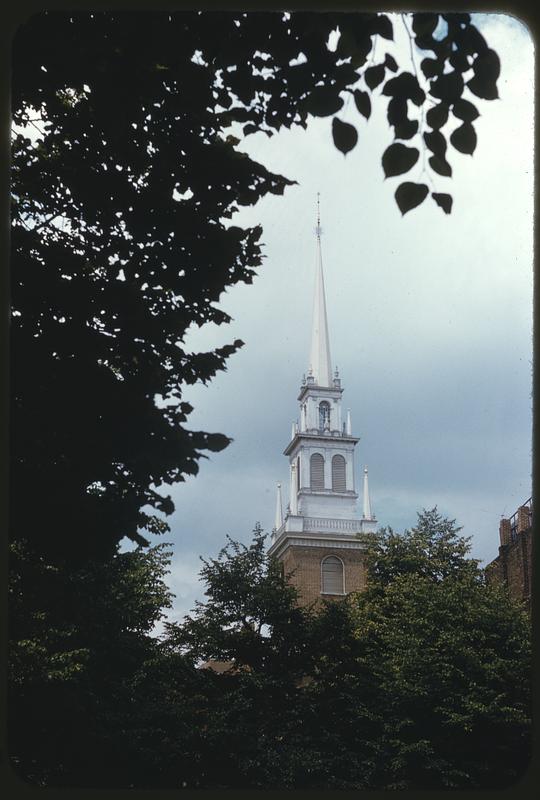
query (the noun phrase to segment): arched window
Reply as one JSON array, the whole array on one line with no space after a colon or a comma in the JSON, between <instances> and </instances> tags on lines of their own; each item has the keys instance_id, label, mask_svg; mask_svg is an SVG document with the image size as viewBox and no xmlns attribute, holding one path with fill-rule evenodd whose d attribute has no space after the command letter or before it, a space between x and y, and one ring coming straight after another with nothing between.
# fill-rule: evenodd
<instances>
[{"instance_id":1,"label":"arched window","mask_svg":"<svg viewBox=\"0 0 540 800\"><path fill-rule=\"evenodd\" d=\"M334 455L332 459L332 490L338 492L346 492L346 463L345 458L341 455Z\"/></svg>"},{"instance_id":2,"label":"arched window","mask_svg":"<svg viewBox=\"0 0 540 800\"><path fill-rule=\"evenodd\" d=\"M316 490L324 490L324 459L322 455L317 452L310 457L310 488Z\"/></svg>"},{"instance_id":3,"label":"arched window","mask_svg":"<svg viewBox=\"0 0 540 800\"><path fill-rule=\"evenodd\" d=\"M342 560L335 556L329 556L324 558L321 564L321 593L326 594L333 594L342 595L345 593L344 580L344 566Z\"/></svg>"},{"instance_id":4,"label":"arched window","mask_svg":"<svg viewBox=\"0 0 540 800\"><path fill-rule=\"evenodd\" d=\"M322 430L330 426L330 404L326 401L322 401L319 405L319 429Z\"/></svg>"}]
</instances>

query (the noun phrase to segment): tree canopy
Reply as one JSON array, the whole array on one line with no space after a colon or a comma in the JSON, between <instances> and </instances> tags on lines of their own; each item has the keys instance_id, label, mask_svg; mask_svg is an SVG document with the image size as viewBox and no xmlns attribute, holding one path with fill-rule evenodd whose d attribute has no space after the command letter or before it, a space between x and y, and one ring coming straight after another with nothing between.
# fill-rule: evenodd
<instances>
[{"instance_id":1,"label":"tree canopy","mask_svg":"<svg viewBox=\"0 0 540 800\"><path fill-rule=\"evenodd\" d=\"M299 607L296 592L273 559L266 554L259 528L250 547L232 542L217 558L206 562L202 571L207 597L193 616L169 628L170 641L194 664L197 659L227 661L229 668L212 679L219 688L207 708L206 768L198 775L199 786L250 788L430 789L435 788L492 788L510 785L525 771L530 754L530 631L527 613L500 587L490 587L454 521L444 518L435 509L419 514L417 526L401 535L384 529L369 543L367 591L314 607Z\"/></svg>"},{"instance_id":2,"label":"tree canopy","mask_svg":"<svg viewBox=\"0 0 540 800\"><path fill-rule=\"evenodd\" d=\"M166 622L160 638L149 634L171 602L165 580L170 556L162 547L116 555L109 563L72 575L73 596L82 584L87 589L85 627L59 627L57 614L18 621L25 635L12 652L10 751L20 774L40 785L159 788L294 789L368 789L498 788L513 784L526 770L530 749L530 627L526 612L499 586L489 585L455 524L434 510L421 513L416 527L400 535L385 529L368 544L368 589L340 600L304 608L278 562L266 553L265 537L258 526L248 546L231 540L217 557L205 560L201 571L206 597L184 621ZM15 616L23 598L15 592ZM112 597L101 590L115 588Z\"/></svg>"},{"instance_id":3,"label":"tree canopy","mask_svg":"<svg viewBox=\"0 0 540 800\"><path fill-rule=\"evenodd\" d=\"M183 397L186 384L209 381L241 344L240 340L204 353L190 352L185 339L192 326L229 321L218 305L223 290L240 282L251 282L262 260L261 227L242 229L229 222L240 206L253 204L267 193L282 194L292 180L272 172L242 152L240 139L230 133L233 123L244 137L261 130L269 136L295 124L306 128L312 116L329 116L329 141L345 154L357 143L357 128L339 117L345 98L353 97L360 126L375 103L384 102L395 140L381 156L385 176L419 173L399 186L395 197L403 212L425 199L431 182L433 199L448 213L453 199L433 184L438 175L452 174L446 140L458 151L473 153L477 99L496 98L499 61L467 14L413 14L394 19L410 36L411 52L401 64L390 52L394 23L388 14L247 12L116 13L48 12L34 16L18 30L13 49L12 113L15 130L13 143L12 324L12 445L13 529L51 557L107 557L124 536L143 544L145 531L159 534L174 506L161 488L196 473L203 453L227 446L227 435L189 430L186 424L192 406ZM32 486L33 503L23 500Z\"/></svg>"}]
</instances>

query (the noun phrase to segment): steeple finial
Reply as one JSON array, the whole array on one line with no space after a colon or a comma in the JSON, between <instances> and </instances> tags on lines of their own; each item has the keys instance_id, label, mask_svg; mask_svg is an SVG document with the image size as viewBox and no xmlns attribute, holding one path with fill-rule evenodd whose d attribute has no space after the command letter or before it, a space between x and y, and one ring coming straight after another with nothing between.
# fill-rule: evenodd
<instances>
[{"instance_id":1,"label":"steeple finial","mask_svg":"<svg viewBox=\"0 0 540 800\"><path fill-rule=\"evenodd\" d=\"M320 386L332 387L332 373L328 329L321 248L320 201L320 194L317 193L317 225L316 229L317 247L317 266L314 301L311 352L311 365L316 383Z\"/></svg>"},{"instance_id":2,"label":"steeple finial","mask_svg":"<svg viewBox=\"0 0 540 800\"><path fill-rule=\"evenodd\" d=\"M282 500L281 495L281 483L278 483L277 486L276 511L275 518L275 530L278 530L282 526L283 522Z\"/></svg>"},{"instance_id":3,"label":"steeple finial","mask_svg":"<svg viewBox=\"0 0 540 800\"><path fill-rule=\"evenodd\" d=\"M363 497L363 518L367 520L372 520L371 506L369 493L368 480L368 468L366 465L364 468Z\"/></svg>"}]
</instances>

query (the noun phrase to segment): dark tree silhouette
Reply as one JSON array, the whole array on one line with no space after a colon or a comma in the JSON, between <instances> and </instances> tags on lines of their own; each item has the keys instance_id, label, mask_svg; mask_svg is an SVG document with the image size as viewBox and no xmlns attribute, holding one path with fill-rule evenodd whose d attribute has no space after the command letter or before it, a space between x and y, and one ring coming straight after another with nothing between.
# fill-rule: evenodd
<instances>
[{"instance_id":1,"label":"dark tree silhouette","mask_svg":"<svg viewBox=\"0 0 540 800\"><path fill-rule=\"evenodd\" d=\"M125 537L144 548L148 534L165 532L173 504L162 488L197 473L199 459L228 445L227 435L189 430L185 386L212 378L243 343L238 340L205 353L191 352L185 342L190 327L230 321L218 304L224 289L251 280L262 262L261 227L242 228L229 224L236 210L271 193L282 194L291 181L249 158L231 131L277 133L282 127L307 126L311 116L329 116L329 143L346 155L359 140L355 126L339 117L346 96L351 95L361 118L368 119L374 102L385 102L395 140L381 157L385 175L408 175L395 194L403 214L429 195L448 214L453 199L436 188L437 175L451 175L446 140L459 152L474 152L475 97L495 98L499 61L467 15L416 14L403 16L414 56L400 65L391 52L393 22L387 14L325 13L51 13L36 15L19 28L13 47L12 113L14 128L12 165L11 472L11 629L10 751L23 776L36 782L130 785L129 770L144 763L148 772L137 772L137 786L158 775L192 769L194 786L202 738L188 739L199 713L186 699L202 678L174 649L164 655L148 633L160 610L144 600L155 588L162 608L168 601L158 556L121 556L118 543ZM186 682L162 690L166 677L182 673ZM299 761L290 764L291 782L302 765ZM161 757L164 729L170 737Z\"/></svg>"},{"instance_id":2,"label":"dark tree silhouette","mask_svg":"<svg viewBox=\"0 0 540 800\"><path fill-rule=\"evenodd\" d=\"M205 450L219 450L228 444L226 436L188 430L185 424L191 408L182 398L184 385L210 379L242 343L237 341L207 353L188 353L183 341L191 325L228 322L228 317L217 305L222 291L240 281L250 282L261 263L260 227L241 229L226 223L240 205L253 204L268 192L282 193L290 181L250 159L226 128L241 122L244 136L262 129L269 135L294 124L306 127L311 115L332 117L331 131L336 147L346 154L357 143L356 129L339 118L344 96L351 92L360 115L368 119L373 102L385 102L396 140L381 157L385 175L400 175L418 166L420 150L430 158L420 174L451 174L444 123L450 115L460 123L449 139L457 150L473 152L476 109L467 97L495 98L499 61L467 15L412 14L402 18L411 39L411 59L400 65L392 55L376 56L393 38L392 20L385 14L329 13L57 13L35 15L17 32L13 63L13 194L12 443L13 531L50 555L110 555L123 535L143 543L142 529L159 533L165 524L147 508L169 515L174 505L158 489L197 472L197 462ZM396 199L403 212L420 203L429 192L425 183L408 179L397 189ZM448 213L452 197L434 190L433 198ZM339 33L335 50L328 49L331 32ZM24 501L31 486L33 502Z\"/></svg>"}]
</instances>

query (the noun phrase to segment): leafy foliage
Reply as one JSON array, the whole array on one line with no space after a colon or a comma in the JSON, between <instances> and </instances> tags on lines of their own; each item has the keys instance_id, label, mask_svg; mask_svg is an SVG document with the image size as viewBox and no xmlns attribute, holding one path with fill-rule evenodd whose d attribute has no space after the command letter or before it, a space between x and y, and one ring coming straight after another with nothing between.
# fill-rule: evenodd
<instances>
[{"instance_id":1,"label":"leafy foliage","mask_svg":"<svg viewBox=\"0 0 540 800\"><path fill-rule=\"evenodd\" d=\"M530 756L530 630L527 615L501 588L487 585L477 562L469 557L470 543L460 535L454 521L444 518L434 509L420 514L417 526L403 536L389 530L381 532L379 542L371 548L368 590L356 600L356 623L363 646L361 664L373 670L377 690L376 705L383 721L380 742L383 758L378 761L372 780L386 788L495 788L509 785L525 770Z\"/></svg>"},{"instance_id":2,"label":"leafy foliage","mask_svg":"<svg viewBox=\"0 0 540 800\"><path fill-rule=\"evenodd\" d=\"M242 229L228 223L239 206L252 204L269 192L281 194L292 181L263 167L240 150L240 140L229 132L233 123L245 136L260 130L270 135L292 125L307 126L310 115L330 117L334 146L347 155L359 141L356 126L339 115L350 93L362 118L369 119L375 98L388 99L388 117L396 138L381 159L386 177L427 168L419 153L430 148L429 168L447 177L445 120L451 115L460 121L449 142L462 153L472 153L477 143L473 125L477 108L464 94L490 97L497 93L498 58L466 15L413 14L399 18L384 14L201 12L134 14L52 12L34 16L20 28L14 45L13 75L13 314L12 323L13 509L22 507L28 485L33 487L34 503L12 522L21 537L51 558L67 553L77 529L77 556L109 557L122 537L145 543L144 531L161 532L174 504L159 489L198 471L198 459L227 445L227 437L186 428L191 406L182 399L185 385L209 381L242 344L239 340L206 353L190 353L184 344L189 327L230 321L217 304L224 289L239 282L250 282L261 263L260 227ZM427 194L424 182L408 179L395 193L402 214L420 204ZM392 52L395 25L405 25L412 47L411 63L399 64ZM46 540L40 534L45 508L56 520ZM386 50L375 64L376 41ZM424 56L420 73L415 65L419 52Z\"/></svg>"},{"instance_id":3,"label":"leafy foliage","mask_svg":"<svg viewBox=\"0 0 540 800\"><path fill-rule=\"evenodd\" d=\"M171 555L164 545L118 554L103 564L91 564L74 571L36 559L31 549L18 542L11 552L10 621L11 645L9 653L9 749L14 767L28 780L43 785L115 785L122 770L122 752L131 740L126 728L145 724L141 711L149 701L142 688L148 681L160 649L152 631L171 606L171 594L164 581ZM29 615L28 609L37 608L41 609Z\"/></svg>"},{"instance_id":4,"label":"leafy foliage","mask_svg":"<svg viewBox=\"0 0 540 800\"><path fill-rule=\"evenodd\" d=\"M160 534L168 529L163 517L175 510L163 487L195 474L207 451L220 451L229 441L226 435L189 429L185 386L210 381L242 344L240 339L208 352L191 352L186 343L190 328L211 322L225 325L230 319L218 306L222 293L239 282L250 283L262 262L261 229L230 224L238 208L255 203L268 193L282 194L294 181L274 173L242 152L240 137L262 130L268 136L294 124L306 128L310 115L327 117L335 145L345 154L357 145L356 126L334 115L343 114L344 96L353 95L357 111L367 120L377 95L386 97L395 139L418 138L418 153L430 140L424 124L424 104L440 100L425 113L427 123L440 132L451 113L466 128L449 139L462 152L471 152L476 106L464 96L467 86L478 98L496 95L499 62L467 15L411 15L413 46L434 55L431 76L425 81L387 52L375 63L375 41L391 43L392 19L387 14L194 12L136 14L50 12L34 16L20 28L12 51L11 628L10 750L20 772L37 784L184 785L324 785L331 779L323 763L325 743L305 744L300 721L314 719L319 706L294 681L308 668L315 622L292 595L276 569L265 563L260 541L246 552L234 549L204 574L217 591L207 608L166 641L158 642L150 634L170 600L164 582L167 554L162 549L119 554L119 542L148 546L146 533ZM232 658L247 668L225 678L195 668L204 651ZM251 587L230 609L224 594L217 596L218 574L223 581L250 575ZM404 182L395 193L402 212L417 205L428 195L426 184ZM431 150L430 167L440 175L451 175L444 147ZM443 81L449 63L462 77ZM447 195L432 193L448 214ZM447 33L434 37L441 19ZM466 67L474 69L471 82L465 79ZM420 119L408 119L409 104ZM335 50L327 43L338 32Z\"/></svg>"},{"instance_id":5,"label":"leafy foliage","mask_svg":"<svg viewBox=\"0 0 540 800\"><path fill-rule=\"evenodd\" d=\"M230 540L217 558L202 562L207 598L182 622L167 622L161 639L148 635L171 600L164 581L170 555L161 548L122 554L104 568L72 576L73 595L82 582L88 589L85 631L72 629L52 630L48 653L40 651L42 619L24 632L28 644L14 652L10 750L20 774L40 785L159 788L290 789L490 788L510 785L526 768L530 742L530 634L527 616L500 587L489 586L454 523L433 510L420 514L417 526L402 536L388 530L366 540L369 580L366 592L307 608L299 606L296 590L266 551L265 538L258 525L248 546ZM17 571L36 566L15 553ZM95 590L114 585L116 596Z\"/></svg>"}]
</instances>

